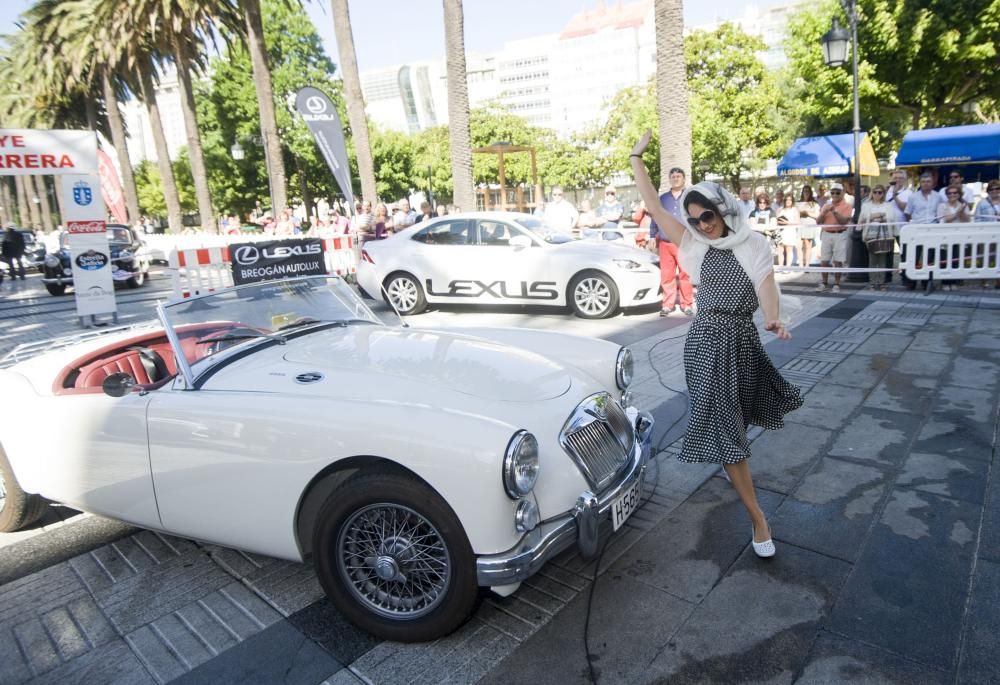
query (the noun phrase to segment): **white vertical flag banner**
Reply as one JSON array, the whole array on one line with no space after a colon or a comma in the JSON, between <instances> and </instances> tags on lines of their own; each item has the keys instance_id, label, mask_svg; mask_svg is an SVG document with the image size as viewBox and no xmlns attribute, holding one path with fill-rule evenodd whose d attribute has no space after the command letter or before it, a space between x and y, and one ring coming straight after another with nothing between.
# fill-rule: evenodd
<instances>
[{"instance_id":1,"label":"white vertical flag banner","mask_svg":"<svg viewBox=\"0 0 1000 685\"><path fill-rule=\"evenodd\" d=\"M100 177L96 174L74 175L66 174L60 178L65 213L64 222L68 235L77 315L82 316L115 312L116 308L110 251L105 222L105 209L101 193Z\"/></svg>"}]
</instances>

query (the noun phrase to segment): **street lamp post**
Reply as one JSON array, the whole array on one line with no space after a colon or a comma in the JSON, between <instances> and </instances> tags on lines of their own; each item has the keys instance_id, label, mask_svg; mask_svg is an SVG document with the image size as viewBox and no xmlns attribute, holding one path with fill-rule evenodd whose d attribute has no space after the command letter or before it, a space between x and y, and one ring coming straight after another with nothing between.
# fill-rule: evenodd
<instances>
[{"instance_id":1,"label":"street lamp post","mask_svg":"<svg viewBox=\"0 0 1000 685\"><path fill-rule=\"evenodd\" d=\"M850 25L850 34L840 25L836 15L833 19L831 30L822 37L822 44L825 64L832 67L842 66L847 60L848 42L851 46L853 75L853 168L855 201L853 219L853 223L857 225L860 215L861 174L859 157L860 137L859 91L858 60L857 13L856 0L840 0Z\"/></svg>"}]
</instances>

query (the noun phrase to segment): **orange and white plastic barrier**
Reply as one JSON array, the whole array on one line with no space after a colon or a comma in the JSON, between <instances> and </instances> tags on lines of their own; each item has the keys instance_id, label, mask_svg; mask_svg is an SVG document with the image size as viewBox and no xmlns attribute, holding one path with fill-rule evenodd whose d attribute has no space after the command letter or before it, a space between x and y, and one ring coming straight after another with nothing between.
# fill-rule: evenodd
<instances>
[{"instance_id":1,"label":"orange and white plastic barrier","mask_svg":"<svg viewBox=\"0 0 1000 685\"><path fill-rule=\"evenodd\" d=\"M171 278L174 298L184 298L202 294L233 285L231 258L228 244L208 247L195 247L184 249L173 249L168 256L168 268ZM357 263L354 237L349 235L323 239L325 263L329 274L343 276L356 273ZM234 236L233 242L258 242L264 240L274 240L274 237L260 237L255 240L246 240L246 236Z\"/></svg>"}]
</instances>

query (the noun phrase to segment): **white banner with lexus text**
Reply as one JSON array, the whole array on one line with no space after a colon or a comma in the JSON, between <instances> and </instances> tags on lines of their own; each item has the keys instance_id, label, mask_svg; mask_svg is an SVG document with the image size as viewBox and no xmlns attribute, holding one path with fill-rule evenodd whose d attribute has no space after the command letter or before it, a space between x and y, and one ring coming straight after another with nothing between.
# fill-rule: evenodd
<instances>
[{"instance_id":1,"label":"white banner with lexus text","mask_svg":"<svg viewBox=\"0 0 1000 685\"><path fill-rule=\"evenodd\" d=\"M97 140L93 131L67 130L12 129L0 128L0 175L53 175L97 173Z\"/></svg>"}]
</instances>

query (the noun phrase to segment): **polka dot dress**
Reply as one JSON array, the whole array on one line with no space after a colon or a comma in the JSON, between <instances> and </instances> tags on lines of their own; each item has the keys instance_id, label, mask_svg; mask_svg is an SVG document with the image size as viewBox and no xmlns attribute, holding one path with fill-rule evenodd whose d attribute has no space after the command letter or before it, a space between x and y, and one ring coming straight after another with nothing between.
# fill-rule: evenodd
<instances>
[{"instance_id":1,"label":"polka dot dress","mask_svg":"<svg viewBox=\"0 0 1000 685\"><path fill-rule=\"evenodd\" d=\"M685 373L690 397L690 415L680 459L687 462L737 463L752 456L746 434L748 426L756 425L773 430L783 427L783 415L796 409L803 403L798 388L786 381L774 367L764 350L752 318L759 305L755 289L732 251L710 248L704 257L697 297L698 312L687 336L684 352Z\"/></svg>"}]
</instances>

